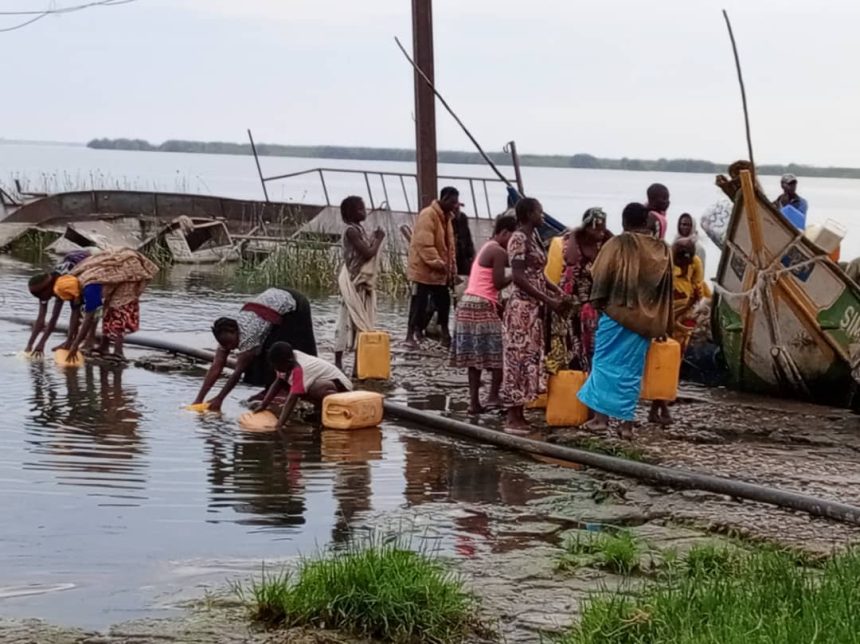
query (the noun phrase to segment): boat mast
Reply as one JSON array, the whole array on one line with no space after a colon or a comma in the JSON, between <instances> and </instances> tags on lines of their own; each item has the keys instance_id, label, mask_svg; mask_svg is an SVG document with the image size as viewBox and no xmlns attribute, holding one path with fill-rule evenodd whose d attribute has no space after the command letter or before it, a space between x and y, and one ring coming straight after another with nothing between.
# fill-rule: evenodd
<instances>
[{"instance_id":1,"label":"boat mast","mask_svg":"<svg viewBox=\"0 0 860 644\"><path fill-rule=\"evenodd\" d=\"M740 88L744 115L746 135L749 159L754 175L755 173L755 164L754 159L748 108L744 82L739 57L738 51L731 23L726 10L722 10L723 15L725 20L732 46L737 74Z\"/></svg>"}]
</instances>

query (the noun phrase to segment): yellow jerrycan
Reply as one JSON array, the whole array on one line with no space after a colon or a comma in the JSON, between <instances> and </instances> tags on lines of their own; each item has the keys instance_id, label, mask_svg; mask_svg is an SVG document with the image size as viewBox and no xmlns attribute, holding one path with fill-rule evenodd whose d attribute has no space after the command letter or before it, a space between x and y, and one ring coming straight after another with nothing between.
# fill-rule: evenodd
<instances>
[{"instance_id":1,"label":"yellow jerrycan","mask_svg":"<svg viewBox=\"0 0 860 644\"><path fill-rule=\"evenodd\" d=\"M381 423L383 416L383 396L379 393L364 391L355 391L328 395L323 401L322 423L325 428L345 430L373 428Z\"/></svg>"},{"instance_id":2,"label":"yellow jerrycan","mask_svg":"<svg viewBox=\"0 0 860 644\"><path fill-rule=\"evenodd\" d=\"M547 393L542 393L535 399L529 402L525 405L525 409L546 409L548 400L548 396Z\"/></svg>"},{"instance_id":3,"label":"yellow jerrycan","mask_svg":"<svg viewBox=\"0 0 860 644\"><path fill-rule=\"evenodd\" d=\"M374 331L370 332L359 332L356 356L356 371L358 379L362 380L369 379L377 379L386 380L390 378L391 367L390 336L387 332Z\"/></svg>"},{"instance_id":4,"label":"yellow jerrycan","mask_svg":"<svg viewBox=\"0 0 860 644\"><path fill-rule=\"evenodd\" d=\"M681 351L679 343L672 339L668 339L664 342L652 341L647 354L640 393L640 399L646 400L671 401L676 399L678 390L681 360Z\"/></svg>"},{"instance_id":5,"label":"yellow jerrycan","mask_svg":"<svg viewBox=\"0 0 860 644\"><path fill-rule=\"evenodd\" d=\"M587 374L581 371L563 370L550 377L548 385L548 391L546 411L546 421L548 426L579 426L588 420L589 409L577 398L578 392L584 384L587 378Z\"/></svg>"}]
</instances>

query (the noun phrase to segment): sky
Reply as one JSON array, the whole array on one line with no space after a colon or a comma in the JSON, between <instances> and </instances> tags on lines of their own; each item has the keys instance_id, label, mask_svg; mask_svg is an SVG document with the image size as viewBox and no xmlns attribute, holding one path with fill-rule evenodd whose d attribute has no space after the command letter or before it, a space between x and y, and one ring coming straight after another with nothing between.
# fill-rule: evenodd
<instances>
[{"instance_id":1,"label":"sky","mask_svg":"<svg viewBox=\"0 0 860 644\"><path fill-rule=\"evenodd\" d=\"M860 4L854 0L658 0L433 0L436 85L485 148L496 151L513 138L522 153L591 154L603 157L736 159L747 156L741 105L730 45L720 8L728 9L739 45L750 106L755 155L758 163L803 163L860 167L860 84L855 64L860 58ZM127 4L50 16L16 31L0 31L0 138L81 142L98 137L243 141L248 127L260 142L414 148L412 73L394 42L395 35L411 47L411 0L137 0ZM471 145L454 121L437 105L439 149L470 150ZM0 13L82 4L85 0L0 0ZM0 30L19 24L27 17L0 15Z\"/></svg>"}]
</instances>

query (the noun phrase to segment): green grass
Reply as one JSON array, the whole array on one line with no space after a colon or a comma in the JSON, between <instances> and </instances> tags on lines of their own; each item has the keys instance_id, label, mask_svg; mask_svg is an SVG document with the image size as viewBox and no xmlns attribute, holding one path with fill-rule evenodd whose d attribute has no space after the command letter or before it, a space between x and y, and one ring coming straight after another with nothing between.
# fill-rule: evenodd
<instances>
[{"instance_id":1,"label":"green grass","mask_svg":"<svg viewBox=\"0 0 860 644\"><path fill-rule=\"evenodd\" d=\"M575 440L573 446L577 448L636 461L645 461L645 456L644 451L634 445L612 444L597 438L589 437Z\"/></svg>"},{"instance_id":2,"label":"green grass","mask_svg":"<svg viewBox=\"0 0 860 644\"><path fill-rule=\"evenodd\" d=\"M580 623L559 641L563 644L806 644L811 642L840 644L860 641L860 550L835 556L816 569L803 565L795 553L765 548L747 552L705 546L693 549L673 573L647 586L635 596L605 592L591 598L586 604Z\"/></svg>"},{"instance_id":3,"label":"green grass","mask_svg":"<svg viewBox=\"0 0 860 644\"><path fill-rule=\"evenodd\" d=\"M631 532L626 530L622 530L615 532L579 532L574 535L569 536L563 545L565 552L560 558L556 567L560 570L570 570L585 566L592 566L602 568L611 572L621 574L630 574L639 568L640 557L643 553L643 547Z\"/></svg>"},{"instance_id":4,"label":"green grass","mask_svg":"<svg viewBox=\"0 0 860 644\"><path fill-rule=\"evenodd\" d=\"M294 573L267 574L240 591L250 606L253 619L271 627L310 626L337 630L354 636L398 643L417 642L457 642L482 629L477 612L477 599L465 590L462 581L446 569L439 560L427 554L409 550L396 543L376 539L350 545L346 551L330 552L316 558L303 560Z\"/></svg>"}]
</instances>

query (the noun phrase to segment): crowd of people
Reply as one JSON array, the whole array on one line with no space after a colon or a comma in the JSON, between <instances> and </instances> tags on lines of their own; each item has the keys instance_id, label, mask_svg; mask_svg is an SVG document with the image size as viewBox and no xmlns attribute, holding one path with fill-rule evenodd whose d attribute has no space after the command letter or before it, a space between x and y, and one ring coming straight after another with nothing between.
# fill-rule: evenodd
<instances>
[{"instance_id":1,"label":"crowd of people","mask_svg":"<svg viewBox=\"0 0 860 644\"><path fill-rule=\"evenodd\" d=\"M607 213L600 207L587 208L577 226L552 239L547 252L539 234L545 218L541 201L523 197L495 220L491 237L476 251L457 189L448 186L418 216L409 235L408 276L412 286L405 342L414 347L423 342L431 315L435 315L442 346L450 347L450 366L468 370L469 414L503 409L508 431L529 431L525 408L546 392L548 377L562 370L580 370L589 375L578 397L591 411L589 429L605 430L611 417L621 421L621 435L629 436L637 404L645 358L651 341L672 337L685 347L701 318L697 308L710 294L704 278L704 249L698 239L694 219L686 212L679 217L676 238L670 247L664 240L668 229L669 190L656 183L647 189L647 203L630 203L622 212L622 231L615 234L607 227ZM319 405L327 394L352 389L352 382L343 372L344 354L356 351L359 333L376 329L376 284L385 232L365 230L367 210L361 197L352 196L342 201L342 265L337 279L342 301L335 332L334 365L318 357L310 304L304 295L292 289L269 288L246 303L235 316L216 319L211 330L218 347L193 404L217 412L240 380L263 389L253 399L258 412L283 402L282 425L300 398ZM28 286L41 305L26 351L41 355L66 302L71 308L69 332L61 346L73 360L82 349L123 361L123 337L139 328L139 296L158 270L147 258L130 248L110 251L84 251L69 255L52 273L33 277ZM655 401L649 419L663 424L672 421L666 401ZM233 355L232 371L217 394L207 399ZM489 393L481 400L482 375L489 371ZM449 321L454 290L458 292L452 333ZM101 344L94 342L97 315L102 319Z\"/></svg>"},{"instance_id":2,"label":"crowd of people","mask_svg":"<svg viewBox=\"0 0 860 644\"><path fill-rule=\"evenodd\" d=\"M506 429L518 433L530 430L525 408L547 391L547 378L561 370L580 370L589 375L578 397L590 410L589 429L605 431L611 418L620 421L619 434L629 438L638 401L646 355L651 342L673 338L685 349L696 327L703 323L702 308L711 295L704 276L705 253L692 216L685 212L677 220L677 233L671 245L664 241L669 228L670 193L666 185L654 184L647 189L647 203L629 203L622 213L622 231L615 235L607 227L607 213L600 207L587 208L579 225L554 238L546 251L539 234L543 221L543 207L537 199L521 198L511 210L496 219L492 237L474 254L464 292L457 303L452 334L448 328L452 291L462 277L456 221L459 214L459 195L454 188L443 188L438 199L419 214L409 248L409 277L413 284L407 339L410 346L420 342L430 304L437 312L442 345L450 346L450 366L468 369L469 413L477 415L491 409L504 409ZM668 401L653 401L648 420L663 424L672 422ZM489 371L489 393L482 401L480 396L483 371Z\"/></svg>"}]
</instances>

